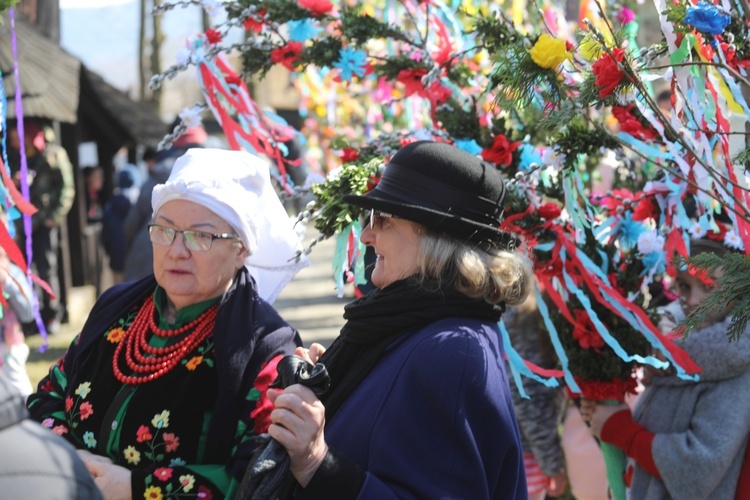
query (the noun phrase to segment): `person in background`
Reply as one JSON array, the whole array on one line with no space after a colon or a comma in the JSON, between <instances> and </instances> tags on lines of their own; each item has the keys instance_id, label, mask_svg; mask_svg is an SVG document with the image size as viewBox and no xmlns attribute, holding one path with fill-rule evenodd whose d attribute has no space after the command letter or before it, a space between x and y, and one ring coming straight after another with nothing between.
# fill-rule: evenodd
<instances>
[{"instance_id":1,"label":"person in background","mask_svg":"<svg viewBox=\"0 0 750 500\"><path fill-rule=\"evenodd\" d=\"M750 326L738 340L730 343L727 337L727 329L733 320L723 311L709 318L704 325L684 338L680 345L702 369L696 381L680 379L669 370L648 370L643 380L646 387L638 399L632 413L626 405L607 406L585 399L581 406L581 414L591 423L591 431L603 441L621 448L635 463L629 494L636 499L734 498L750 431ZM689 267L678 272L675 281L679 303L685 315L700 304L714 287L713 280L722 273L720 268L711 276L699 269ZM713 253L721 257L730 251L723 244L709 239L691 241L690 254Z\"/></svg>"},{"instance_id":2,"label":"person in background","mask_svg":"<svg viewBox=\"0 0 750 500\"><path fill-rule=\"evenodd\" d=\"M148 168L148 176L141 186L138 199L128 212L123 229L127 247L123 272L123 281L132 281L143 278L151 273L152 247L148 233L148 225L152 216L151 203L152 191L157 184L164 183L169 176L176 159L183 155L189 148L202 148L207 136L205 130L201 127L195 127L189 129L175 141L169 149L159 152L147 149L143 156ZM169 133L175 128L171 126Z\"/></svg>"},{"instance_id":3,"label":"person in background","mask_svg":"<svg viewBox=\"0 0 750 500\"><path fill-rule=\"evenodd\" d=\"M521 432L527 485L530 500L543 500L547 497L559 497L564 494L568 483L565 468L565 459L562 448L559 427L565 403L565 390L561 387L548 387L535 381L530 381L523 386L528 398L522 397L515 384L511 382L511 396ZM531 294L523 304L508 309L503 319L512 344L522 358L544 368L550 369L555 367L557 359L537 307L535 295Z\"/></svg>"},{"instance_id":4,"label":"person in background","mask_svg":"<svg viewBox=\"0 0 750 500\"><path fill-rule=\"evenodd\" d=\"M2 319L0 319L0 377L10 383L22 396L27 397L33 390L25 365L29 355L29 347L25 342L25 338L21 328L21 323L31 322L33 318L33 291L23 270L11 262L5 249L0 246L0 285L2 293L6 300L6 305L2 306Z\"/></svg>"},{"instance_id":5,"label":"person in background","mask_svg":"<svg viewBox=\"0 0 750 500\"><path fill-rule=\"evenodd\" d=\"M328 350L317 344L296 351L309 362L324 364L331 378L331 388L319 399L309 388L296 384L282 390L268 389L268 397L275 404L268 433L288 451L294 492L304 498L523 498L527 496L519 431L510 396L498 326L505 305L524 301L532 279L528 258L515 250L517 238L500 230L506 189L497 168L466 152L448 144L422 140L403 147L391 158L378 185L363 196L345 196L343 201L367 210L361 240L375 249L377 260L371 278L377 290L345 307L346 325Z\"/></svg>"},{"instance_id":6,"label":"person in background","mask_svg":"<svg viewBox=\"0 0 750 500\"><path fill-rule=\"evenodd\" d=\"M85 191L86 208L87 216L87 223L101 222L103 215L103 207L102 203L104 182L104 169L100 166L89 166L83 168L83 175Z\"/></svg>"},{"instance_id":7,"label":"person in background","mask_svg":"<svg viewBox=\"0 0 750 500\"><path fill-rule=\"evenodd\" d=\"M177 160L167 181L154 187L152 201L153 217L147 229L153 246L152 274L140 280L111 287L97 300L81 332L28 399L30 416L74 444L106 498L159 498L171 495L189 495L204 498L232 498L256 444L254 437L266 429L268 408L254 383L260 374L273 381L277 359L301 345L298 333L282 319L265 299L273 300L275 291L291 279L288 273L262 274L258 283L250 273L259 257L274 256L266 262L271 270L287 267L301 245L280 202L271 188L268 163L246 152L193 148Z\"/></svg>"},{"instance_id":8,"label":"person in background","mask_svg":"<svg viewBox=\"0 0 750 500\"><path fill-rule=\"evenodd\" d=\"M126 243L124 231L124 225L128 212L137 198L138 192L136 187L134 192L135 179L132 169L122 169L117 176L117 186L113 195L105 204L102 219L102 242L109 259L109 266L113 276L113 284L122 283L125 263L126 249Z\"/></svg>"},{"instance_id":9,"label":"person in background","mask_svg":"<svg viewBox=\"0 0 750 500\"><path fill-rule=\"evenodd\" d=\"M25 399L9 381L0 376L0 450L0 488L3 500L25 500L31 498L43 498L47 500L104 500L103 496L75 449L61 437L51 433L36 422L29 419L24 403Z\"/></svg>"},{"instance_id":10,"label":"person in background","mask_svg":"<svg viewBox=\"0 0 750 500\"><path fill-rule=\"evenodd\" d=\"M24 146L28 165L29 201L39 210L31 217L32 227L32 263L38 277L48 283L54 295L38 289L41 319L44 321L47 332L53 334L59 330L63 313L59 299L61 291L58 264L58 258L60 241L59 228L72 205L71 190L68 184L73 175L68 175L67 170L71 166L66 154L59 146L52 146L49 152L43 129L39 123L30 119L24 119ZM9 125L8 130L9 159L10 169L20 190L20 151L22 146L16 128ZM25 251L23 217L15 220L16 228L16 235L20 248Z\"/></svg>"}]
</instances>

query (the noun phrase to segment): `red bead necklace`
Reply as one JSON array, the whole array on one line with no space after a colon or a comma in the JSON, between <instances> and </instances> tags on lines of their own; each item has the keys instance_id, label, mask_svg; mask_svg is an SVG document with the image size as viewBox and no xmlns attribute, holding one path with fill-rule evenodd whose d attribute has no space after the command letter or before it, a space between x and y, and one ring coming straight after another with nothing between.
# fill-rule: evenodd
<instances>
[{"instance_id":1,"label":"red bead necklace","mask_svg":"<svg viewBox=\"0 0 750 500\"><path fill-rule=\"evenodd\" d=\"M197 318L177 329L171 330L159 329L154 320L155 306L152 297L149 297L139 311L136 317L116 347L112 363L113 371L117 379L123 384L136 385L156 380L172 370L184 357L198 346L212 333L218 308L218 304L211 307ZM153 347L148 344L148 332L162 338L173 338L192 330L193 331L177 342L163 347ZM126 365L135 375L125 375L120 369L120 359L123 352Z\"/></svg>"}]
</instances>

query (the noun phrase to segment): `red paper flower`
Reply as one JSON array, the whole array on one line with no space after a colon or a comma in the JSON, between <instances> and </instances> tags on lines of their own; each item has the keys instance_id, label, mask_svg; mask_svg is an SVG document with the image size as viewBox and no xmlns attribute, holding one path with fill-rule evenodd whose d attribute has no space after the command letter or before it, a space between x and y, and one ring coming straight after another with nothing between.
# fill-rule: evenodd
<instances>
[{"instance_id":1,"label":"red paper flower","mask_svg":"<svg viewBox=\"0 0 750 500\"><path fill-rule=\"evenodd\" d=\"M512 162L513 158L512 154L521 144L521 142L510 142L505 135L499 134L494 138L492 147L482 150L482 158L487 161L497 165L508 167Z\"/></svg>"},{"instance_id":2,"label":"red paper flower","mask_svg":"<svg viewBox=\"0 0 750 500\"><path fill-rule=\"evenodd\" d=\"M655 219L658 215L659 211L659 207L655 200L652 196L647 196L638 199L637 203L634 203L631 219L635 221L643 221L649 219Z\"/></svg>"},{"instance_id":3,"label":"red paper flower","mask_svg":"<svg viewBox=\"0 0 750 500\"><path fill-rule=\"evenodd\" d=\"M249 17L244 20L243 26L247 30L256 33L256 34L261 32L265 23L261 21L255 19L257 18ZM256 13L256 17L261 19L265 18L266 12L265 6Z\"/></svg>"},{"instance_id":4,"label":"red paper flower","mask_svg":"<svg viewBox=\"0 0 750 500\"><path fill-rule=\"evenodd\" d=\"M632 112L636 107L632 104L628 104L627 106L612 106L612 113L620 124L620 130L636 138L644 140L652 140L659 136L656 131L651 126L645 127Z\"/></svg>"},{"instance_id":5,"label":"red paper flower","mask_svg":"<svg viewBox=\"0 0 750 500\"><path fill-rule=\"evenodd\" d=\"M303 50L303 44L300 42L290 42L282 47L272 50L270 55L272 63L280 63L290 71L294 71L296 63L299 59L299 55Z\"/></svg>"},{"instance_id":6,"label":"red paper flower","mask_svg":"<svg viewBox=\"0 0 750 500\"><path fill-rule=\"evenodd\" d=\"M614 189L611 196L606 196L601 200L600 205L605 207L611 212L615 212L619 206L621 206L626 199L631 201L634 200L634 195L630 190L622 188L624 189Z\"/></svg>"},{"instance_id":7,"label":"red paper flower","mask_svg":"<svg viewBox=\"0 0 750 500\"><path fill-rule=\"evenodd\" d=\"M625 49L619 47L612 50L612 55L606 52L592 65L592 71L596 77L595 84L598 87L602 87L599 92L600 97L604 98L611 94L614 90L622 81L625 75L620 69L618 63L623 61Z\"/></svg>"},{"instance_id":8,"label":"red paper flower","mask_svg":"<svg viewBox=\"0 0 750 500\"><path fill-rule=\"evenodd\" d=\"M359 152L355 149L350 147L346 147L341 152L341 158L343 163L348 163L356 161L359 157Z\"/></svg>"},{"instance_id":9,"label":"red paper flower","mask_svg":"<svg viewBox=\"0 0 750 500\"><path fill-rule=\"evenodd\" d=\"M573 336L582 348L587 349L591 348L598 349L604 346L605 342L598 333L587 312L582 309L577 309L573 311L576 322L573 329Z\"/></svg>"},{"instance_id":10,"label":"red paper flower","mask_svg":"<svg viewBox=\"0 0 750 500\"><path fill-rule=\"evenodd\" d=\"M222 38L221 34L216 30L208 28L205 32L206 39L207 39L209 43L214 44L221 42Z\"/></svg>"},{"instance_id":11,"label":"red paper flower","mask_svg":"<svg viewBox=\"0 0 750 500\"><path fill-rule=\"evenodd\" d=\"M538 215L542 218L548 220L552 220L558 217L561 213L561 209L556 203L548 202L541 205L537 210Z\"/></svg>"},{"instance_id":12,"label":"red paper flower","mask_svg":"<svg viewBox=\"0 0 750 500\"><path fill-rule=\"evenodd\" d=\"M427 74L427 70L423 68L418 68L416 69L403 69L398 73L397 80L406 87L404 96L407 97L424 90L424 85L421 78Z\"/></svg>"},{"instance_id":13,"label":"red paper flower","mask_svg":"<svg viewBox=\"0 0 750 500\"><path fill-rule=\"evenodd\" d=\"M447 101L450 97L452 93L449 89L441 84L437 81L435 81L424 91L419 94L427 98L431 102L433 106L439 105Z\"/></svg>"},{"instance_id":14,"label":"red paper flower","mask_svg":"<svg viewBox=\"0 0 750 500\"><path fill-rule=\"evenodd\" d=\"M325 15L333 9L333 4L328 0L298 0L298 5L303 8L312 11L316 14L321 15Z\"/></svg>"}]
</instances>

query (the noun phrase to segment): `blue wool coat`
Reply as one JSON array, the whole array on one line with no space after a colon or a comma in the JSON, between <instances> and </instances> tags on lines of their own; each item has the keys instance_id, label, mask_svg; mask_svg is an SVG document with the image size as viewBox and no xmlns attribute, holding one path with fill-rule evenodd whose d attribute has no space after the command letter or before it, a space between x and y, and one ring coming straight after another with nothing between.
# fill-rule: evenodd
<instances>
[{"instance_id":1,"label":"blue wool coat","mask_svg":"<svg viewBox=\"0 0 750 500\"><path fill-rule=\"evenodd\" d=\"M427 498L506 499L527 498L519 431L511 401L509 385L504 366L504 353L496 325L478 320L450 318L438 321L413 334L405 336L390 346L368 376L350 396L326 426L325 435L330 448L346 456L366 471L366 478L358 498Z\"/></svg>"}]
</instances>

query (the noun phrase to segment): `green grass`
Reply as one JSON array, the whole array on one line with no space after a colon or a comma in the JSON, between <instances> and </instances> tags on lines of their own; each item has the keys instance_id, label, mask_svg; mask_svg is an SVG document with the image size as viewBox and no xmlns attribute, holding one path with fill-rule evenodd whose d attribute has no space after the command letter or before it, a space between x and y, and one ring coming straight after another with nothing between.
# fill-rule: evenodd
<instances>
[{"instance_id":1,"label":"green grass","mask_svg":"<svg viewBox=\"0 0 750 500\"><path fill-rule=\"evenodd\" d=\"M67 350L68 346L79 330L79 328L74 328L70 325L64 325L60 332L54 335L48 337L49 344L46 350L42 353L38 352L43 343L41 335L35 335L27 337L26 341L30 348L29 358L26 364L26 368L33 387L35 388L40 380L48 373L50 366L54 364L58 359L64 355Z\"/></svg>"}]
</instances>

